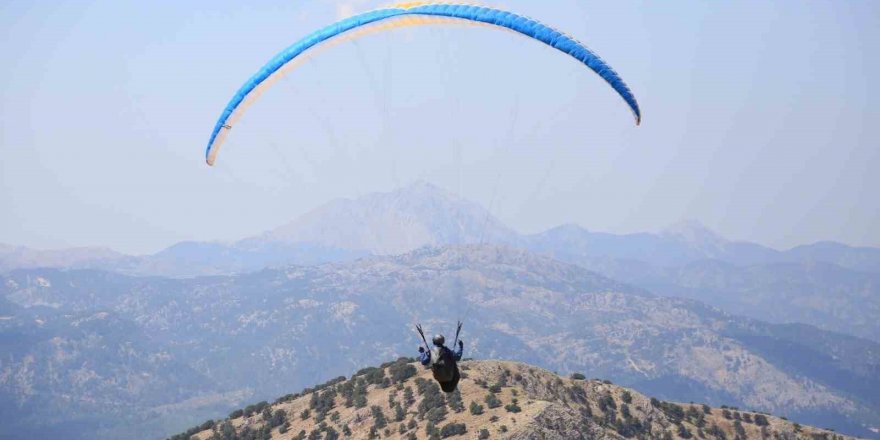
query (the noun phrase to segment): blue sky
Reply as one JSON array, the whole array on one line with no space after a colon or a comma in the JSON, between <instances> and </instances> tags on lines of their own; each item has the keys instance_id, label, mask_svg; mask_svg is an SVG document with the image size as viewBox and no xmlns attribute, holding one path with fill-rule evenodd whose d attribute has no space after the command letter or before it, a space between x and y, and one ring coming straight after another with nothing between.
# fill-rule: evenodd
<instances>
[{"instance_id":1,"label":"blue sky","mask_svg":"<svg viewBox=\"0 0 880 440\"><path fill-rule=\"evenodd\" d=\"M235 128L213 168L203 165L204 147L216 118L234 91L269 58L304 35L343 16L382 5L377 2L194 2L72 1L35 2L11 0L0 5L0 60L0 242L41 248L98 245L132 253L151 253L180 240L233 240L273 228L333 198L384 190L425 179L487 206L504 221L525 233L572 221L592 230L616 232L655 231L682 219L696 219L724 235L781 248L825 239L880 247L880 172L876 77L880 76L880 5L875 2L654 2L512 1L488 4L528 15L576 36L612 65L633 90L643 110L643 126L635 127L626 106L596 75L561 54L527 39L492 29L453 26L395 30L332 47L298 68L262 97Z\"/></svg>"}]
</instances>

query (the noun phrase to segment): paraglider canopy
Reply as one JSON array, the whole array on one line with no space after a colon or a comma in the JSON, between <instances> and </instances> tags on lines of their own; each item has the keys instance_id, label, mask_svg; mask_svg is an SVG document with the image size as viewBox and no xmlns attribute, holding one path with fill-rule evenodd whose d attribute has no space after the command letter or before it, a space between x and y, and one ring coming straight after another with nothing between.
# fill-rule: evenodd
<instances>
[{"instance_id":1,"label":"paraglider canopy","mask_svg":"<svg viewBox=\"0 0 880 440\"><path fill-rule=\"evenodd\" d=\"M518 33L541 42L570 56L591 69L608 83L626 103L632 112L638 125L641 119L641 112L634 95L616 72L592 51L577 40L566 34L532 19L508 11L471 5L446 3L419 2L402 4L361 14L345 19L313 32L290 46L271 59L240 87L223 110L212 131L206 149L206 161L208 165L213 165L220 147L229 131L249 104L285 73L295 66L296 62L306 52L315 47L343 36L356 37L365 31L389 29L397 26L446 23L460 21L481 24Z\"/></svg>"}]
</instances>

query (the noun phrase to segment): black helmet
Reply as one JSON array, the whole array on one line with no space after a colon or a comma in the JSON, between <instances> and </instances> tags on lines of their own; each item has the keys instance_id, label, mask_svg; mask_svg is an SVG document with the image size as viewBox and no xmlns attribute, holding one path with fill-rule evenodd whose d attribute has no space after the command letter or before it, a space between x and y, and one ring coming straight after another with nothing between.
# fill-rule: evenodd
<instances>
[{"instance_id":1,"label":"black helmet","mask_svg":"<svg viewBox=\"0 0 880 440\"><path fill-rule=\"evenodd\" d=\"M438 334L433 337L432 341L434 345L438 346L442 346L445 342L445 338L442 334Z\"/></svg>"}]
</instances>

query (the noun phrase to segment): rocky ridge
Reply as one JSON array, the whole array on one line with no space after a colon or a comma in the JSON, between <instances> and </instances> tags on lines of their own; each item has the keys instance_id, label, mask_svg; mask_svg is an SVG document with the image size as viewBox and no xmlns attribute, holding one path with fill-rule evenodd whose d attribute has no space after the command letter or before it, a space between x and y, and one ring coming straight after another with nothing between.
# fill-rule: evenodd
<instances>
[{"instance_id":1,"label":"rocky ridge","mask_svg":"<svg viewBox=\"0 0 880 440\"><path fill-rule=\"evenodd\" d=\"M827 430L804 426L767 414L727 407L713 408L702 404L665 402L599 379L587 380L577 373L568 378L526 364L501 361L465 361L460 364L463 374L458 390L450 394L441 393L428 371L409 359L403 358L376 368L364 368L349 379L341 377L302 392L278 398L273 404L262 402L233 412L224 420L206 422L170 439L181 440L336 439L340 438L361 439L388 438L411 439L465 438L488 439L620 439L627 438L656 439L776 439L841 440L848 437Z\"/></svg>"}]
</instances>

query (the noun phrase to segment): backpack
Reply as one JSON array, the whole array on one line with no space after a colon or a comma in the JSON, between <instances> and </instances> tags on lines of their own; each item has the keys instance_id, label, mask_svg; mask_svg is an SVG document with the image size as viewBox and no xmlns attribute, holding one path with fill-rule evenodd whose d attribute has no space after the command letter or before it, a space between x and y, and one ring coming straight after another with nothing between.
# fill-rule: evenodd
<instances>
[{"instance_id":1,"label":"backpack","mask_svg":"<svg viewBox=\"0 0 880 440\"><path fill-rule=\"evenodd\" d=\"M439 382L448 382L453 380L456 367L456 363L451 350L444 346L442 347L436 347L433 349L431 354L432 358L431 368L435 379Z\"/></svg>"}]
</instances>

